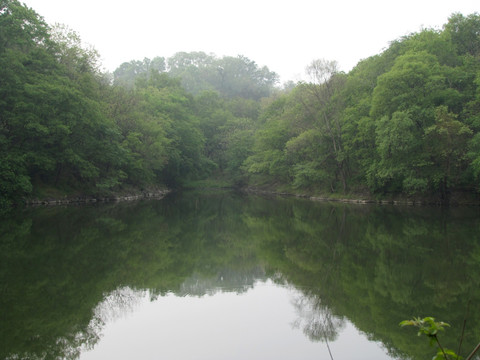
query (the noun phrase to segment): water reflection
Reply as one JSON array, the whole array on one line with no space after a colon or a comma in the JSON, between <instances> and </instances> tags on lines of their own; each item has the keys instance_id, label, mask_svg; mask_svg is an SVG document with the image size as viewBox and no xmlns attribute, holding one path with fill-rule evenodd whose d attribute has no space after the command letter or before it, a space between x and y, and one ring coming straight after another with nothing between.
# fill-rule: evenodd
<instances>
[{"instance_id":1,"label":"water reflection","mask_svg":"<svg viewBox=\"0 0 480 360\"><path fill-rule=\"evenodd\" d=\"M302 329L303 333L312 341L323 341L327 343L335 341L338 337L339 332L345 328L345 322L344 318L338 317L333 314L327 306L323 305L321 299L313 296L306 296L303 294L294 299L293 304L296 310L298 318L294 323L294 327Z\"/></svg>"},{"instance_id":2,"label":"water reflection","mask_svg":"<svg viewBox=\"0 0 480 360\"><path fill-rule=\"evenodd\" d=\"M175 196L156 201L77 207L32 209L0 222L0 359L77 358L82 347L93 348L112 319L134 313L144 306L146 296L150 303L175 297L189 299L252 293L256 283L269 279L279 286L299 289L289 307L295 310L291 323L305 339L341 343L343 333L348 333L353 326L373 341L382 343L387 353L396 358L424 359L432 357L432 350L412 333L398 327L398 321L414 316L430 315L453 324L448 334L459 334L467 305L471 301L464 349L473 347L480 337L480 329L472 325L480 322L480 259L479 218L477 209L454 209L377 207L314 203L295 199L265 199L227 193Z\"/></svg>"},{"instance_id":3,"label":"water reflection","mask_svg":"<svg viewBox=\"0 0 480 360\"><path fill-rule=\"evenodd\" d=\"M250 269L250 271L236 272L228 269L224 269L218 273L215 277L209 278L203 278L200 273L195 273L190 277L185 279L176 293L179 296L196 296L213 295L218 292L226 291L240 294L252 289L255 283L260 280L266 280L265 272L261 266Z\"/></svg>"},{"instance_id":4,"label":"water reflection","mask_svg":"<svg viewBox=\"0 0 480 360\"><path fill-rule=\"evenodd\" d=\"M336 329L336 341L331 337L331 345L323 339L313 342L294 326L292 331L292 325L305 321L312 323L310 316L317 319L324 316L328 309L311 308L300 315L292 304L303 298L302 293L293 287L275 284L270 280L256 282L250 288L239 296L225 288L214 293L201 296L178 296L174 294L168 294L152 300L149 294L141 291L137 293L136 308L130 315L123 313L119 314L118 318L107 321L100 342L93 351L83 351L80 360L93 360L110 358L121 359L139 358L148 359L164 358L187 359L195 358L202 359L285 359L297 358L308 359L327 358L329 352L340 358L350 358L353 350L344 344L356 344L355 350L370 360L389 359L378 345L370 343L349 324L349 331L343 331L345 322Z\"/></svg>"},{"instance_id":5,"label":"water reflection","mask_svg":"<svg viewBox=\"0 0 480 360\"><path fill-rule=\"evenodd\" d=\"M93 312L94 315L92 321L95 327L100 323L102 327L108 322L113 322L134 312L135 308L139 306L142 300L149 292L145 290L134 290L128 287L121 287L111 292L110 294L106 295L103 301L97 305Z\"/></svg>"}]
</instances>

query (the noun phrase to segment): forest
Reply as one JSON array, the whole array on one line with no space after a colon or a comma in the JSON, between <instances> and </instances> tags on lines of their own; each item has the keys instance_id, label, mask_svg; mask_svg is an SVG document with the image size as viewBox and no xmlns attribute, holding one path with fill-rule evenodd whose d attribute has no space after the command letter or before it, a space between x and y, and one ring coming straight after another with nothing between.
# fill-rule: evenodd
<instances>
[{"instance_id":1,"label":"forest","mask_svg":"<svg viewBox=\"0 0 480 360\"><path fill-rule=\"evenodd\" d=\"M384 51L361 61L348 73L339 71L336 61L315 59L305 68L310 80L280 84L278 74L242 55L220 57L202 52L180 52L169 58L159 57L122 63L112 74L103 70L96 50L83 44L78 34L66 26L47 24L41 15L16 0L0 0L0 204L0 208L23 203L28 198L95 196L162 188L179 188L200 182L234 187L252 187L292 193L332 196L359 196L373 198L413 197L448 203L462 198L477 199L480 189L480 15L454 13L441 29L426 29L392 41Z\"/></svg>"}]
</instances>

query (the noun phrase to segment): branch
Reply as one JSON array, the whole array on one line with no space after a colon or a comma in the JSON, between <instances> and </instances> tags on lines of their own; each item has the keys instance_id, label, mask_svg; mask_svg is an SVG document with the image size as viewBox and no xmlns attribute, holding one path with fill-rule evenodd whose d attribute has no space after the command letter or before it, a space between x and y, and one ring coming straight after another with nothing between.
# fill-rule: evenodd
<instances>
[{"instance_id":1,"label":"branch","mask_svg":"<svg viewBox=\"0 0 480 360\"><path fill-rule=\"evenodd\" d=\"M443 348L440 343L438 338L437 335L433 335L433 336L435 339L437 343L437 344L441 350L443 354L445 359L448 360L447 354L445 352Z\"/></svg>"},{"instance_id":2,"label":"branch","mask_svg":"<svg viewBox=\"0 0 480 360\"><path fill-rule=\"evenodd\" d=\"M472 352L465 360L471 360L475 354L480 348L480 343L479 343Z\"/></svg>"}]
</instances>

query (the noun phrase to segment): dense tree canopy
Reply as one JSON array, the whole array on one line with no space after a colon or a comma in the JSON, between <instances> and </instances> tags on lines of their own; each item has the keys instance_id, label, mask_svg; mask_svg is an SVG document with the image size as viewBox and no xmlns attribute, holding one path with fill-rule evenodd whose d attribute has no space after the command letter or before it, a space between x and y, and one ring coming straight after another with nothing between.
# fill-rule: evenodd
<instances>
[{"instance_id":1,"label":"dense tree canopy","mask_svg":"<svg viewBox=\"0 0 480 360\"><path fill-rule=\"evenodd\" d=\"M241 98L258 100L271 94L274 86L278 81L278 75L265 67L260 67L253 61L243 56L232 57L228 56L218 58L213 54L207 54L203 52L179 52L169 58L157 57L152 60L146 58L142 61L132 61L124 63L114 72L114 80L116 84L132 87L140 80L149 78L152 72L167 72L170 76L180 78L183 87L190 93L195 95L204 91L213 90L227 98Z\"/></svg>"},{"instance_id":2,"label":"dense tree canopy","mask_svg":"<svg viewBox=\"0 0 480 360\"><path fill-rule=\"evenodd\" d=\"M335 61L315 60L306 68L311 80L277 88L278 75L243 56L221 58L202 52L180 52L169 58L159 57L125 62L111 76L101 72L96 51L84 46L76 33L64 26L49 27L39 15L16 0L1 0L0 5L0 149L0 171L1 205L19 201L27 196L67 196L83 194L94 195L160 186L178 186L191 180L221 176L236 184L264 185L283 190L316 193L360 193L379 197L404 195L423 196L447 203L454 193L477 194L480 168L480 15L453 14L441 30L426 29L393 41L386 51L362 61L348 74L338 71Z\"/></svg>"},{"instance_id":3,"label":"dense tree canopy","mask_svg":"<svg viewBox=\"0 0 480 360\"><path fill-rule=\"evenodd\" d=\"M320 192L368 191L373 194L385 195L406 194L435 197L440 201L447 202L453 191L470 191L478 189L478 130L480 54L476 45L480 40L480 15L474 14L467 17L455 13L441 31L426 29L393 42L383 53L362 61L348 74L336 73L334 63L322 60L313 62L307 69L313 82L297 84L295 91L283 95L265 111L267 118L264 127L256 133L255 153L245 162L247 171L256 177L255 182L272 182L279 180L267 164L282 164L283 181L285 185Z\"/></svg>"}]
</instances>

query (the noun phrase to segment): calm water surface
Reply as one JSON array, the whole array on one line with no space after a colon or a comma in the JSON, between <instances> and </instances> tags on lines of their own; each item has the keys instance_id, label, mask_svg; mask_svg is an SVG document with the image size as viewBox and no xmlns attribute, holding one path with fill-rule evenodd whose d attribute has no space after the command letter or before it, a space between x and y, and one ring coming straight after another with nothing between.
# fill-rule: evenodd
<instances>
[{"instance_id":1,"label":"calm water surface","mask_svg":"<svg viewBox=\"0 0 480 360\"><path fill-rule=\"evenodd\" d=\"M462 353L468 353L480 340L480 217L478 208L413 208L317 203L298 199L266 198L220 192L206 194L190 193L176 194L159 201L28 209L0 221L0 359L362 359L429 359L436 353L425 340L417 338L413 329L402 329L397 325L401 320L417 316L433 316L452 325L445 334L447 346L457 349L457 339L466 315L467 327Z\"/></svg>"},{"instance_id":2,"label":"calm water surface","mask_svg":"<svg viewBox=\"0 0 480 360\"><path fill-rule=\"evenodd\" d=\"M314 305L304 298L301 292L266 281L255 283L252 288L241 294L223 291L213 295L180 297L170 294L151 301L149 294L144 292L136 293L130 289L122 289L122 296L127 296L135 304L125 312L124 308L112 310L110 300L106 312L102 303L100 313L109 320L102 331L102 338L92 351L85 351L80 359L281 359L330 359L325 340L329 342L330 351L338 358L351 358L353 345L359 353L358 359L388 359L380 344L368 341L365 334L360 334L354 326L344 319L334 317L325 309L321 311ZM330 321L336 329L329 329L328 339L321 340L311 339L308 326L314 318L320 327Z\"/></svg>"}]
</instances>

